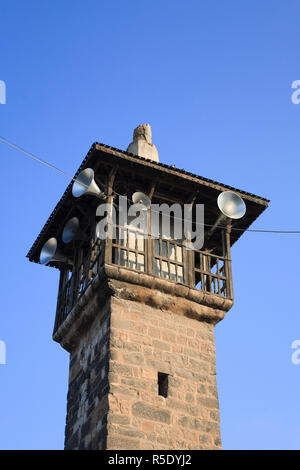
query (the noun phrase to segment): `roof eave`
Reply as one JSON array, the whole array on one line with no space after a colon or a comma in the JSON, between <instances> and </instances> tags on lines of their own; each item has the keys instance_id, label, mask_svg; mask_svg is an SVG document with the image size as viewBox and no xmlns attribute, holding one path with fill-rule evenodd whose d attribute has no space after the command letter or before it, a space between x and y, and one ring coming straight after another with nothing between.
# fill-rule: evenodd
<instances>
[{"instance_id":1,"label":"roof eave","mask_svg":"<svg viewBox=\"0 0 300 470\"><path fill-rule=\"evenodd\" d=\"M169 165L152 161L148 159L101 143L95 142L92 145L74 176L74 180L78 175L87 165L90 159L95 151L100 151L118 158L132 162L136 164L153 168L159 171L166 172L170 175L186 179L195 184L209 187L217 191L221 191L230 190L235 192L245 199L261 206L261 210L257 210L257 217L244 229L246 230L263 211L268 206L269 200L236 188L218 182L204 177L199 176L181 169L175 168ZM43 236L51 224L52 219L56 216L65 200L68 198L71 192L72 185L72 181L71 181L44 225L41 231L26 256L30 261L39 262L33 259L36 258L36 251ZM244 232L241 232L237 239L241 236Z\"/></svg>"}]
</instances>

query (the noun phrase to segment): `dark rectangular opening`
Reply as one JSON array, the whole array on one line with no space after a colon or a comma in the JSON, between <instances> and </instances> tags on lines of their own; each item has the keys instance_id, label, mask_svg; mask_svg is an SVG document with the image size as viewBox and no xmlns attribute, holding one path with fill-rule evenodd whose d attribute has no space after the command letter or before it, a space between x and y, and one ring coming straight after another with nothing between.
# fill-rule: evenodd
<instances>
[{"instance_id":1,"label":"dark rectangular opening","mask_svg":"<svg viewBox=\"0 0 300 470\"><path fill-rule=\"evenodd\" d=\"M165 399L168 395L168 374L158 372L158 393L159 395L164 397Z\"/></svg>"}]
</instances>

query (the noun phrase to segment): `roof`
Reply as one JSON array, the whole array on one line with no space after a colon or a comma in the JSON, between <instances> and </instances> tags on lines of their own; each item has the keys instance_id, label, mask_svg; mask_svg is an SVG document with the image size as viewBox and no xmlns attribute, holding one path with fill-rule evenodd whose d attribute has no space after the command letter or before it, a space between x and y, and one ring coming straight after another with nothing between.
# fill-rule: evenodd
<instances>
[{"instance_id":1,"label":"roof","mask_svg":"<svg viewBox=\"0 0 300 470\"><path fill-rule=\"evenodd\" d=\"M204 186L218 193L227 190L231 190L237 193L256 208L252 210L252 214L247 221L233 239L233 244L249 226L260 214L268 205L269 200L251 193L230 186L195 174L163 163L158 163L143 157L101 143L95 142L90 149L74 176L74 180L84 168L91 166L96 154L99 153L107 159L112 159L116 164L127 161L136 166L148 167L154 171L167 174L172 177L183 178L196 185ZM72 187L73 181L71 181L64 193L52 212L28 253L26 256L32 261L39 262L39 255L41 248L48 238L54 235L49 235L49 229L54 226L60 213L63 212L63 207L68 200L73 200L72 191Z\"/></svg>"}]
</instances>

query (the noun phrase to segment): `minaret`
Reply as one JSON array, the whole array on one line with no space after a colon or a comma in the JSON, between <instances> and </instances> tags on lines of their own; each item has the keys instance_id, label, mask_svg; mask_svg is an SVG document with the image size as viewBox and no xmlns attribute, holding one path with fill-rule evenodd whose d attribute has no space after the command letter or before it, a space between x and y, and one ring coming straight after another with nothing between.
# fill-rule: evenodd
<instances>
[{"instance_id":1,"label":"minaret","mask_svg":"<svg viewBox=\"0 0 300 470\"><path fill-rule=\"evenodd\" d=\"M55 208L27 256L32 261L57 268L60 272L57 306L53 337L70 355L69 383L65 437L65 449L220 449L221 445L215 356L214 327L233 306L233 288L231 272L231 247L268 205L268 200L159 162L157 149L152 143L150 125L144 124L135 129L132 144L124 151L99 143L93 144L67 189ZM130 212L125 223L121 215L125 197L128 211L136 201L144 206L140 209L147 227L137 227ZM181 218L172 211L154 221L153 206L163 205L182 209ZM179 235L176 231L189 216L194 224ZM200 230L198 244L192 239L197 226ZM165 230L164 217L169 223L170 231ZM204 206L204 220L198 217ZM106 225L106 237L100 228Z\"/></svg>"}]
</instances>

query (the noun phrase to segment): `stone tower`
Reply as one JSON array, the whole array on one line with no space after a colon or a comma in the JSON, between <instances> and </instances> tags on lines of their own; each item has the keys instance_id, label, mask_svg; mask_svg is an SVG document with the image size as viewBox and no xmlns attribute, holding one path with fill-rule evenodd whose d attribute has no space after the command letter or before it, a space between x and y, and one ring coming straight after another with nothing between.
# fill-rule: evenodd
<instances>
[{"instance_id":1,"label":"stone tower","mask_svg":"<svg viewBox=\"0 0 300 470\"><path fill-rule=\"evenodd\" d=\"M126 152L103 144L93 144L69 186L53 211L27 256L32 261L57 268L60 274L56 316L53 337L70 355L65 444L65 449L220 449L219 403L216 382L214 327L233 305L230 247L268 205L268 200L159 162L157 149L152 143L150 125L140 125L134 132L134 138ZM204 204L204 225L203 246L190 249L191 233L184 231L181 237L173 235L176 218L171 210L167 217L171 226L171 233L166 234L162 222L158 221L158 231L154 237L149 236L152 215L148 200L152 204L187 205L192 221L196 221L197 205ZM127 195L129 208L136 192L144 192L144 215L147 221L148 236L132 224L132 218L121 224L119 195ZM221 219L216 199L223 191L230 191L243 198L247 211L242 219ZM99 237L99 224L105 220L98 206L107 203L106 222L107 238Z\"/></svg>"}]
</instances>

